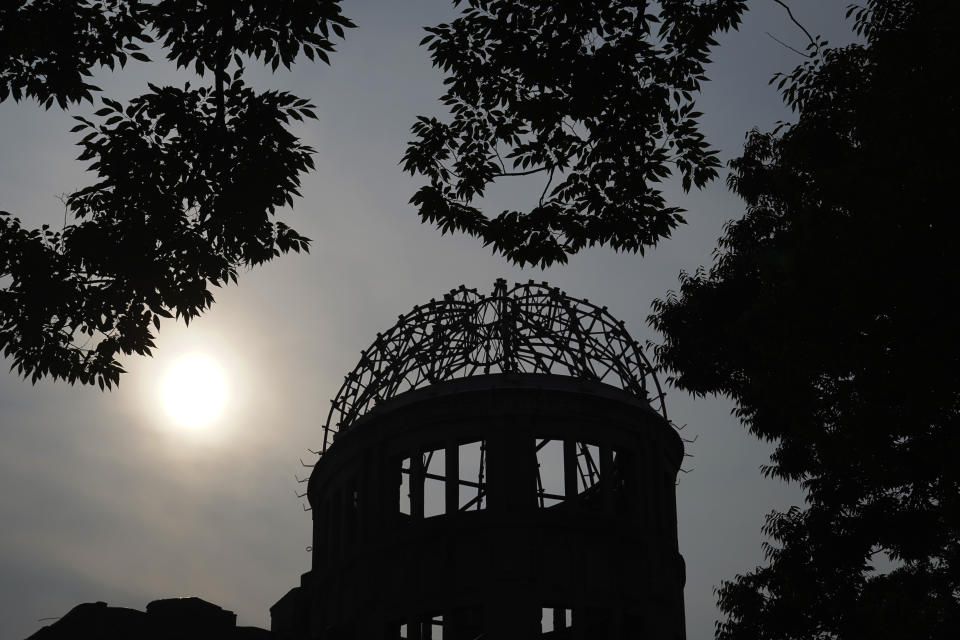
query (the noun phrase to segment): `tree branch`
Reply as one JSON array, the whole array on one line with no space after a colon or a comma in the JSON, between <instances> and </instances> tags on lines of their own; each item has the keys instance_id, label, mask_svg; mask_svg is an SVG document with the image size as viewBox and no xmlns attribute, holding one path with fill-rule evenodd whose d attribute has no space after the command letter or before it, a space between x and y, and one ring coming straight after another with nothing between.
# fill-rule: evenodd
<instances>
[{"instance_id":1,"label":"tree branch","mask_svg":"<svg viewBox=\"0 0 960 640\"><path fill-rule=\"evenodd\" d=\"M768 36L776 42L788 49L802 56L808 58L812 56L807 53L801 51L780 40L774 36L769 32L765 32Z\"/></svg>"},{"instance_id":2,"label":"tree branch","mask_svg":"<svg viewBox=\"0 0 960 640\"><path fill-rule=\"evenodd\" d=\"M552 182L554 175L554 171L552 168L550 171L549 178L540 197L539 204L542 208L543 204L543 200Z\"/></svg>"},{"instance_id":3,"label":"tree branch","mask_svg":"<svg viewBox=\"0 0 960 640\"><path fill-rule=\"evenodd\" d=\"M495 142L494 147L493 145L493 150L498 160L500 165L503 172L506 173L505 165L501 156L498 149L498 143Z\"/></svg>"},{"instance_id":4,"label":"tree branch","mask_svg":"<svg viewBox=\"0 0 960 640\"><path fill-rule=\"evenodd\" d=\"M816 41L809 32L795 17L790 7L786 3L781 0L772 0L776 3L783 7L786 11L790 19L796 26L800 28L807 37L810 43L815 47L817 47Z\"/></svg>"},{"instance_id":5,"label":"tree branch","mask_svg":"<svg viewBox=\"0 0 960 640\"><path fill-rule=\"evenodd\" d=\"M533 174L548 170L548 167L544 166L526 171L516 172L506 172L492 175L494 178L499 177L509 177L530 175Z\"/></svg>"}]
</instances>

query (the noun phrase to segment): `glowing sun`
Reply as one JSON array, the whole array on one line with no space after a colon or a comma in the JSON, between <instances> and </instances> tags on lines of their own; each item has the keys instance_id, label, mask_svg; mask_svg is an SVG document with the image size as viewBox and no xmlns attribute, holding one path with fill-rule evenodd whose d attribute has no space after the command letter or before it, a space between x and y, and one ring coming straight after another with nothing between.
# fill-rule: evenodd
<instances>
[{"instance_id":1,"label":"glowing sun","mask_svg":"<svg viewBox=\"0 0 960 640\"><path fill-rule=\"evenodd\" d=\"M162 385L162 402L167 413L179 424L194 427L207 425L220 416L227 404L227 380L224 372L217 362L203 354L195 353L183 356L176 360L168 370Z\"/></svg>"}]
</instances>

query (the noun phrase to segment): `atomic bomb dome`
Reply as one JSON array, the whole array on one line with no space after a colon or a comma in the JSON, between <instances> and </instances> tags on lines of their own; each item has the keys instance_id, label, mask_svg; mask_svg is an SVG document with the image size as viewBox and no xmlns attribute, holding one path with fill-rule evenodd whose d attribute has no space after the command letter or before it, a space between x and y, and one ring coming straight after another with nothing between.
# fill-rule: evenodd
<instances>
[{"instance_id":1,"label":"atomic bomb dome","mask_svg":"<svg viewBox=\"0 0 960 640\"><path fill-rule=\"evenodd\" d=\"M499 279L488 296L463 287L413 309L373 341L334 398L323 432L323 443L304 492L313 518L310 572L271 608L272 631L289 640L526 640L533 638L584 640L683 640L685 565L677 546L675 486L684 444L666 417L661 387L637 343L607 310L542 283L508 285Z\"/></svg>"},{"instance_id":2,"label":"atomic bomb dome","mask_svg":"<svg viewBox=\"0 0 960 640\"><path fill-rule=\"evenodd\" d=\"M415 307L365 349L355 369L349 373L333 401L323 432L323 452L329 447L338 432L347 430L354 422L382 402L403 393L437 383L471 376L501 373L536 373L571 377L615 386L648 403L666 418L662 389L647 358L620 322L604 308L570 296L556 288L531 281L508 288L505 280L499 278L488 296L462 286L436 300Z\"/></svg>"}]
</instances>

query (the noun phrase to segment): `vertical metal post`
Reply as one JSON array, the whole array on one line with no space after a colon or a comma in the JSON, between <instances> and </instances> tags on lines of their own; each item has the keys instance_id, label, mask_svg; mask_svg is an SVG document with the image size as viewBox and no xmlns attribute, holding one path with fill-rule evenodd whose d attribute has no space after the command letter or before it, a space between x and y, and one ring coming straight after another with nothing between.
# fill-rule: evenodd
<instances>
[{"instance_id":1,"label":"vertical metal post","mask_svg":"<svg viewBox=\"0 0 960 640\"><path fill-rule=\"evenodd\" d=\"M422 455L420 451L414 451L410 458L411 464L409 488L410 486L410 499L411 519L415 521L423 519L424 515L424 473Z\"/></svg>"},{"instance_id":2,"label":"vertical metal post","mask_svg":"<svg viewBox=\"0 0 960 640\"><path fill-rule=\"evenodd\" d=\"M577 495L577 443L570 439L565 439L563 443L564 472L564 491L565 497L568 501L574 499Z\"/></svg>"},{"instance_id":3,"label":"vertical metal post","mask_svg":"<svg viewBox=\"0 0 960 640\"><path fill-rule=\"evenodd\" d=\"M446 443L445 452L445 513L449 515L458 513L459 509L459 447L455 441Z\"/></svg>"},{"instance_id":4,"label":"vertical metal post","mask_svg":"<svg viewBox=\"0 0 960 640\"><path fill-rule=\"evenodd\" d=\"M614 511L614 489L613 458L613 452L610 446L606 445L600 445L600 459L599 463L600 469L600 485L602 497L603 511L611 515Z\"/></svg>"},{"instance_id":5,"label":"vertical metal post","mask_svg":"<svg viewBox=\"0 0 960 640\"><path fill-rule=\"evenodd\" d=\"M560 635L558 632L563 629L567 629L566 620L566 609L563 607L556 607L552 609L553 625L553 629L554 635Z\"/></svg>"}]
</instances>

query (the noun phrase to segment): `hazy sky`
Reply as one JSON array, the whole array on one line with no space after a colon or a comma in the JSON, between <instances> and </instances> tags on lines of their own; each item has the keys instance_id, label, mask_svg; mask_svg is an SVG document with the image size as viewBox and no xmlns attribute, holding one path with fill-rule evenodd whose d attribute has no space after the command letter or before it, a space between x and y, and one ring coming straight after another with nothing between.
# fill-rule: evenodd
<instances>
[{"instance_id":1,"label":"hazy sky","mask_svg":"<svg viewBox=\"0 0 960 640\"><path fill-rule=\"evenodd\" d=\"M44 381L34 386L7 372L0 377L0 638L23 638L80 602L95 601L140 608L155 598L195 595L237 612L241 624L269 626L268 609L309 569L310 518L294 495L294 473L306 474L297 459L319 444L330 401L365 346L410 308L461 284L489 291L495 278L547 280L570 294L608 306L640 342L657 338L646 323L651 301L677 286L677 273L708 262L724 222L741 215L742 205L720 182L688 196L672 188L669 197L688 210L688 224L645 258L595 247L558 268L518 270L470 238L445 236L420 222L407 201L419 184L397 166L416 114L438 114L442 77L418 45L422 26L445 21L453 11L443 0L347 0L344 12L357 23L327 67L303 61L290 73L250 73L256 86L287 89L315 101L319 117L296 130L316 151L317 170L304 179L302 199L281 218L314 241L310 255L289 257L242 275L239 285L218 291L214 308L188 328L170 321L162 326L155 358L128 358L119 390L109 393ZM717 399L695 400L673 391L667 409L693 443L677 490L680 546L687 562L686 612L690 639L711 638L716 617L714 586L760 562L763 514L801 500L798 490L761 477L758 469L770 453L730 416L731 403ZM745 131L791 118L767 80L802 59L767 36L767 32L801 49L806 40L772 0L756 0L739 32L724 37L708 73L712 80L699 102L706 133L725 161L739 154ZM56 195L88 185L93 179L77 161L69 116L99 109L87 105L67 113L8 102L0 104L0 207L31 224L63 224L63 209ZM208 353L228 370L231 391L227 411L215 426L195 432L174 426L158 401L164 372L178 356L194 351ZM135 63L122 72L95 78L107 95L124 99L146 91L146 83L181 84L189 78L168 65ZM843 17L846 1L797 0L793 10L810 31L839 42L849 37ZM527 206L543 186L534 181L495 189L485 204L489 211Z\"/></svg>"}]
</instances>

